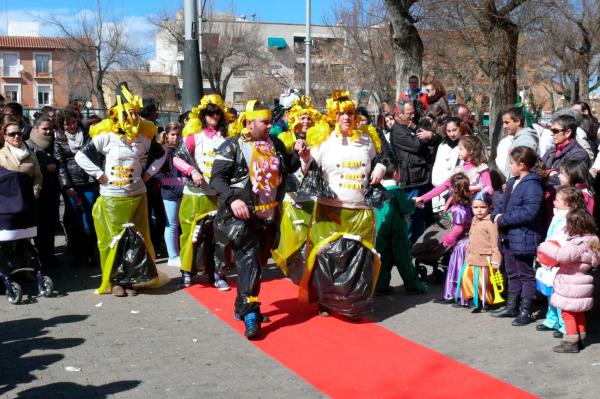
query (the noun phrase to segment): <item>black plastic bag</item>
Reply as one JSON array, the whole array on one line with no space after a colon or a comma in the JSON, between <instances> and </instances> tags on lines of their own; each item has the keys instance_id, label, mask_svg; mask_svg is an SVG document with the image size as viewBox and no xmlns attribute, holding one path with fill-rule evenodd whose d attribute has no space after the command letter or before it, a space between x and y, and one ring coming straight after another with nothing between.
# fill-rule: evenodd
<instances>
[{"instance_id":1,"label":"black plastic bag","mask_svg":"<svg viewBox=\"0 0 600 399\"><path fill-rule=\"evenodd\" d=\"M369 184L365 189L364 194L364 200L366 205L370 207L379 208L383 207L384 203L391 197L389 192L381 184L373 185Z\"/></svg>"},{"instance_id":2,"label":"black plastic bag","mask_svg":"<svg viewBox=\"0 0 600 399\"><path fill-rule=\"evenodd\" d=\"M134 231L132 227L128 226L119 240L110 279L111 283L120 285L137 283L151 280L159 276L153 261L149 255L144 241L141 235Z\"/></svg>"},{"instance_id":3,"label":"black plastic bag","mask_svg":"<svg viewBox=\"0 0 600 399\"><path fill-rule=\"evenodd\" d=\"M332 199L337 198L337 196L330 187L328 183L322 178L322 171L315 161L312 161L307 172L302 181L298 190L298 194L311 196L323 199Z\"/></svg>"},{"instance_id":4,"label":"black plastic bag","mask_svg":"<svg viewBox=\"0 0 600 399\"><path fill-rule=\"evenodd\" d=\"M358 241L341 237L322 248L316 258L311 281L311 295L316 295L319 303L339 314L351 317L361 317L372 310L372 296L374 272L374 253Z\"/></svg>"}]
</instances>

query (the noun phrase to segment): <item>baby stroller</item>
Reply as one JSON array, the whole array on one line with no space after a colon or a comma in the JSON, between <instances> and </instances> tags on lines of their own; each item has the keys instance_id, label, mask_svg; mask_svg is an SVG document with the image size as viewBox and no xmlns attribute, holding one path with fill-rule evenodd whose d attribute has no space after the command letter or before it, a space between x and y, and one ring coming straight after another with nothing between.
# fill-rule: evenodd
<instances>
[{"instance_id":1,"label":"baby stroller","mask_svg":"<svg viewBox=\"0 0 600 399\"><path fill-rule=\"evenodd\" d=\"M423 281L427 278L427 270L425 265L430 265L433 269L432 275L436 284L440 284L443 280L443 268L447 267L451 253L451 248L446 248L443 244L443 238L451 228L451 223L445 212L440 212L435 217L434 223L426 229L424 233L420 236L411 249L411 254L415 261L415 268L420 279Z\"/></svg>"},{"instance_id":2,"label":"baby stroller","mask_svg":"<svg viewBox=\"0 0 600 399\"><path fill-rule=\"evenodd\" d=\"M0 168L0 225L0 277L4 283L6 296L10 304L17 304L21 301L23 293L21 286L16 282L11 280L12 276L20 272L26 271L35 273L39 296L49 297L53 291L53 282L51 278L42 274L41 265L37 251L31 240L37 235L35 200L33 194L31 178L23 173L15 172Z\"/></svg>"}]
</instances>

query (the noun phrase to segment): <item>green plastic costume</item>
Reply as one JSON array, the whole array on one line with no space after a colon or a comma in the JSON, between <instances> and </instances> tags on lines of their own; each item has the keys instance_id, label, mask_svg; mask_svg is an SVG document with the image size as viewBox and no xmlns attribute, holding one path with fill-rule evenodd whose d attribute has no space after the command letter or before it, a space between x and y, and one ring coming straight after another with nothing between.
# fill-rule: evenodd
<instances>
[{"instance_id":1,"label":"green plastic costume","mask_svg":"<svg viewBox=\"0 0 600 399\"><path fill-rule=\"evenodd\" d=\"M194 254L193 234L197 224L207 217L212 213L217 211L219 206L219 202L217 197L204 195L184 194L180 208L179 216L182 233L180 237L180 250L181 270L188 272L192 271Z\"/></svg>"},{"instance_id":2,"label":"green plastic costume","mask_svg":"<svg viewBox=\"0 0 600 399\"><path fill-rule=\"evenodd\" d=\"M415 211L414 204L399 186L383 184L391 196L380 209L375 209L376 215L376 248L381 257L381 267L375 291L384 292L389 289L391 278L391 273L393 266L397 267L405 288L409 292L415 292L424 293L427 289L426 284L420 281L416 272L410 252L406 217Z\"/></svg>"},{"instance_id":3,"label":"green plastic costume","mask_svg":"<svg viewBox=\"0 0 600 399\"><path fill-rule=\"evenodd\" d=\"M139 195L123 197L100 196L94 205L92 212L98 241L98 247L100 255L102 278L101 285L95 293L102 294L110 293L112 287L110 279L118 247L116 244L119 237L126 231L122 224L132 223L135 229L142 237L154 268L153 276L157 276L156 267L154 262L155 256L154 250L149 232L149 226L147 208L147 197L145 193Z\"/></svg>"}]
</instances>

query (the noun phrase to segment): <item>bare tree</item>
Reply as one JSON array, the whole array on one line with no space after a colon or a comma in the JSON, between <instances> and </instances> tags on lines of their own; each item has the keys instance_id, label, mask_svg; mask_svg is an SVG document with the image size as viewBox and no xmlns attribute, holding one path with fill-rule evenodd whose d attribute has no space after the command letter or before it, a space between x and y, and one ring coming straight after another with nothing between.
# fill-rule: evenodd
<instances>
[{"instance_id":1,"label":"bare tree","mask_svg":"<svg viewBox=\"0 0 600 399\"><path fill-rule=\"evenodd\" d=\"M570 101L589 100L589 92L600 87L599 71L600 57L600 3L596 1L584 0L575 2L567 0L555 0L553 10L547 14L535 38L534 42L539 49L549 56L545 57L551 66L549 79L553 80L561 88L557 91Z\"/></svg>"},{"instance_id":2,"label":"bare tree","mask_svg":"<svg viewBox=\"0 0 600 399\"><path fill-rule=\"evenodd\" d=\"M99 107L103 110L107 108L104 96L103 84L107 72L117 66L129 65L133 62L139 62L143 57L143 51L139 50L128 44L127 39L127 27L124 22L107 14L107 9L101 0L96 0L96 9L91 12L80 12L76 18L66 18L52 17L47 21L58 29L61 35L69 39L67 43L67 49L73 60L78 60L83 67L90 83L91 94L97 99Z\"/></svg>"},{"instance_id":3,"label":"bare tree","mask_svg":"<svg viewBox=\"0 0 600 399\"><path fill-rule=\"evenodd\" d=\"M202 31L203 50L202 55L202 77L208 80L211 90L225 98L229 82L234 74L256 72L268 62L269 56L262 48L261 43L263 37L260 25L236 20L234 11L229 14L218 14L212 10L212 4L207 4ZM173 16L165 12L149 17L148 21L166 35L170 44L182 50L184 42L184 23L182 9Z\"/></svg>"},{"instance_id":4,"label":"bare tree","mask_svg":"<svg viewBox=\"0 0 600 399\"><path fill-rule=\"evenodd\" d=\"M349 61L346 68L346 75L359 91L368 91L370 96L374 98L379 107L385 102L393 104L395 97L395 83L396 79L394 54L390 35L389 24L386 20L385 10L382 8L380 0L353 0L352 5L346 8L338 6L333 10L337 24L331 29L333 34L343 40L345 56Z\"/></svg>"},{"instance_id":5,"label":"bare tree","mask_svg":"<svg viewBox=\"0 0 600 399\"><path fill-rule=\"evenodd\" d=\"M411 75L422 76L422 62L424 49L422 40L416 27L417 20L416 16L415 5L419 0L384 0L390 24L391 35L393 40L393 47L395 59L396 73L396 99L402 94L405 85Z\"/></svg>"}]
</instances>

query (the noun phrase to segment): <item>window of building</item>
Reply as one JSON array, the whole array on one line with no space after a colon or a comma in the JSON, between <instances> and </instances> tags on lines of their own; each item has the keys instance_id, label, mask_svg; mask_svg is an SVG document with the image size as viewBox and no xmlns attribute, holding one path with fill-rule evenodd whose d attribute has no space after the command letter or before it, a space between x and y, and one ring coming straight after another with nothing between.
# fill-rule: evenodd
<instances>
[{"instance_id":1,"label":"window of building","mask_svg":"<svg viewBox=\"0 0 600 399\"><path fill-rule=\"evenodd\" d=\"M3 53L1 58L2 62L2 75L5 77L19 77L20 70L19 69L20 65L19 60L19 53Z\"/></svg>"},{"instance_id":2,"label":"window of building","mask_svg":"<svg viewBox=\"0 0 600 399\"><path fill-rule=\"evenodd\" d=\"M36 53L34 57L34 64L35 72L36 76L40 77L49 76L51 72L51 55L48 53Z\"/></svg>"},{"instance_id":3,"label":"window of building","mask_svg":"<svg viewBox=\"0 0 600 399\"><path fill-rule=\"evenodd\" d=\"M242 104L244 101L244 92L234 92L233 95L233 100L234 104Z\"/></svg>"},{"instance_id":4,"label":"window of building","mask_svg":"<svg viewBox=\"0 0 600 399\"><path fill-rule=\"evenodd\" d=\"M236 69L233 73L233 77L246 77L246 70L242 69Z\"/></svg>"},{"instance_id":5,"label":"window of building","mask_svg":"<svg viewBox=\"0 0 600 399\"><path fill-rule=\"evenodd\" d=\"M21 102L20 84L5 84L4 86L3 84L3 89L5 100L6 103L11 102Z\"/></svg>"},{"instance_id":6,"label":"window of building","mask_svg":"<svg viewBox=\"0 0 600 399\"><path fill-rule=\"evenodd\" d=\"M36 107L38 108L42 107L46 105L52 105L52 85L38 84L36 87Z\"/></svg>"}]
</instances>

